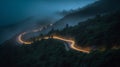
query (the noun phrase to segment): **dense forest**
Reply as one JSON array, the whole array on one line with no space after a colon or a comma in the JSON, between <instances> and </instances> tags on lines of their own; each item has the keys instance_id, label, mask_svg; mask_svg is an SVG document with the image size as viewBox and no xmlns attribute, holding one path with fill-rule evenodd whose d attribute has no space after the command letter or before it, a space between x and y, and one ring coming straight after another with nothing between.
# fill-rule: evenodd
<instances>
[{"instance_id":1,"label":"dense forest","mask_svg":"<svg viewBox=\"0 0 120 67\"><path fill-rule=\"evenodd\" d=\"M98 50L92 51L88 54L80 52L73 50L66 51L63 44L65 44L61 41L57 40L51 38L47 40L43 39L40 41L33 41L35 42L30 45L24 45L26 44L21 45L18 45L18 43L13 42L13 39L11 39L7 41L0 46L0 65L1 67L5 67L9 65L11 67L51 67L118 67L120 66L119 61L120 63L120 51L119 49L115 50L109 49L113 47L113 45L119 46L120 42L119 43L120 37L120 33L119 28L120 24L119 19L120 15L119 11L114 13L104 15L106 16L98 15L91 19L86 20L88 21L80 22L78 25L74 26L70 26L67 24L65 28L61 30L57 30L53 28L47 35L51 35L50 36L54 34L60 35L66 37L70 36L71 37L75 38L76 42L81 45L77 45L79 46L96 46L96 48L101 46L105 46L107 48L106 50L101 52L101 51ZM40 34L40 36L45 36L41 34ZM35 38L37 38L36 36Z\"/></svg>"},{"instance_id":2,"label":"dense forest","mask_svg":"<svg viewBox=\"0 0 120 67\"><path fill-rule=\"evenodd\" d=\"M120 45L120 34L119 36L120 32L119 30L120 26L119 28L120 24L119 18L120 16L120 12L118 11L110 14L102 15L96 15L94 18L90 19L86 20L88 21L80 22L78 25L74 26L69 26L67 23L66 26L63 30L54 30L54 28L48 33L51 34L55 34L65 36L70 36L74 38L75 38L76 42L77 40L78 45L80 44L82 46L90 46L101 47L103 46L107 48L108 49L112 48L114 46L120 46L119 43Z\"/></svg>"},{"instance_id":3,"label":"dense forest","mask_svg":"<svg viewBox=\"0 0 120 67\"><path fill-rule=\"evenodd\" d=\"M17 47L19 46L12 46L10 42L5 43L3 48L3 45L1 48L0 56L0 60L3 60L1 61L0 62L1 63L0 65L1 67L5 67L9 65L9 66L14 67L29 67L27 66L32 67L111 67L115 66L113 67L119 67L120 65L119 66L120 57L119 59L120 54L120 50L108 50L103 52L97 51L93 51L89 54L87 54L79 52L73 50L67 51L64 49L64 46L62 42L57 40L50 39L48 40L44 40L37 42L34 43L30 45L24 45Z\"/></svg>"}]
</instances>

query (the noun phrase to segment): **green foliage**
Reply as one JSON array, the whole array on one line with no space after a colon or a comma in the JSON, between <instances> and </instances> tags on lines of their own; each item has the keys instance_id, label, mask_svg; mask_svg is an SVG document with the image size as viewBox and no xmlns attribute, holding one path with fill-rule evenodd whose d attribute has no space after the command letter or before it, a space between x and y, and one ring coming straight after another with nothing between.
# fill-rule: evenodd
<instances>
[{"instance_id":1,"label":"green foliage","mask_svg":"<svg viewBox=\"0 0 120 67\"><path fill-rule=\"evenodd\" d=\"M50 39L48 40L44 40L36 42L30 45L25 45L14 47L16 46L9 47L11 46L11 43L9 43L10 46L7 45L8 43L5 45L7 46L2 47L0 54L0 66L7 67L8 65L14 67L101 67L101 66L103 67L104 65L109 67L108 61L109 62L114 66L117 62L119 66L119 64L120 56L119 58L120 54L120 50L111 50L103 52L95 51L94 51L89 54L87 54L75 51L74 50L66 51L62 42L57 40ZM7 48L5 47L8 46ZM5 56L2 56L3 55ZM113 64L112 63L113 61ZM105 64L106 63L108 64Z\"/></svg>"},{"instance_id":2,"label":"green foliage","mask_svg":"<svg viewBox=\"0 0 120 67\"><path fill-rule=\"evenodd\" d=\"M93 51L89 54L87 54L79 52L72 50L66 51L65 48L64 43L58 40L50 39L46 40L42 39L41 41L34 41L34 43L30 45L21 45L17 46L17 44L13 42L9 41L5 42L4 44L0 45L0 67L9 67L7 66L14 67L120 67L120 63L119 65L120 59L120 49L118 50L107 50L103 52L99 51ZM63 30L51 30L50 34L57 34L65 36L70 36L75 37L76 40L78 44L80 44L83 46L92 46L90 45L99 46L104 45L108 47L106 48L109 48L115 44L119 45L120 43L120 30L119 32L120 23L119 21L120 13L116 13L114 14L103 16L97 16L96 18L92 19L88 19L87 21L83 22L81 22L77 25L73 27L71 27L67 25L66 26ZM38 37L43 37L43 34L42 34ZM34 40L35 40L35 38L31 38Z\"/></svg>"},{"instance_id":3,"label":"green foliage","mask_svg":"<svg viewBox=\"0 0 120 67\"><path fill-rule=\"evenodd\" d=\"M116 44L117 45L119 45L120 43L120 30L119 32L120 26L120 22L119 18L120 16L120 12L116 12L116 13L107 14L103 16L97 15L95 18L91 19L86 20L88 21L82 22L81 22L77 25L73 27L67 27L66 29L66 26L63 30L59 31L59 33L57 34L64 36L71 36L75 38L78 44L80 44L82 46L93 46L93 45L97 47L102 46L107 46L107 48L111 48L112 46Z\"/></svg>"}]
</instances>

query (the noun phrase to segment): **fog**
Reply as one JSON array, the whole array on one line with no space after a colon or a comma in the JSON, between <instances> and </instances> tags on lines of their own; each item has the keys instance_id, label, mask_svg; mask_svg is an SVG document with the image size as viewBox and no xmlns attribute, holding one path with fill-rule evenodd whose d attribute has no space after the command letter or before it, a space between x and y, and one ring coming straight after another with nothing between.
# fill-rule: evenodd
<instances>
[{"instance_id":1,"label":"fog","mask_svg":"<svg viewBox=\"0 0 120 67\"><path fill-rule=\"evenodd\" d=\"M57 11L61 11L65 10L70 11L68 10L74 9L81 8L89 4L94 2L95 1L97 0L1 0L0 3L0 32L1 30L0 36L1 40L0 38L0 43L1 43L10 38L14 36L16 35L14 34L20 33L18 32L24 31L29 28L30 30L30 26L32 29L36 24L39 21L43 19L52 20L49 22L48 23L54 22L60 19L61 18L63 17L56 14ZM40 23L42 23L41 21ZM27 19L28 18L30 19Z\"/></svg>"}]
</instances>

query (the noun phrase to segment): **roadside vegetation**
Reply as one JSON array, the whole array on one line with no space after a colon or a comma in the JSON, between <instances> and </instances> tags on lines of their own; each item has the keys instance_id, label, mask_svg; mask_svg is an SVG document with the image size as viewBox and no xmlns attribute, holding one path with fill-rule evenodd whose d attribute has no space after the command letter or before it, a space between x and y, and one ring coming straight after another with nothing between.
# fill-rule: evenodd
<instances>
[{"instance_id":1,"label":"roadside vegetation","mask_svg":"<svg viewBox=\"0 0 120 67\"><path fill-rule=\"evenodd\" d=\"M119 32L120 25L119 16L120 18L120 13L118 12L116 13L114 13L103 16L97 15L95 18L91 19L86 20L88 21L82 22L81 22L77 25L73 27L72 27L67 24L65 28L62 30L54 30L54 28L46 35L50 35L50 36L54 34L68 37L69 36L74 38L79 46L84 46L82 47L89 46L95 46L95 48L98 48L102 46L105 46L106 50L102 51L97 50L93 51L89 54L84 53L73 50L66 51L62 41L56 40L55 40L51 38L47 40L41 39L43 40L39 41L34 40L37 37L33 38L34 42L30 45L24 45L26 44L19 45L15 43L11 42L11 40L9 40L4 43L0 46L0 67L9 67L7 66L14 67L120 67L120 63L119 65L120 59L120 49L116 49L112 50L111 48L114 46L119 46L120 44L120 30ZM42 37L45 35L41 34L40 36Z\"/></svg>"}]
</instances>

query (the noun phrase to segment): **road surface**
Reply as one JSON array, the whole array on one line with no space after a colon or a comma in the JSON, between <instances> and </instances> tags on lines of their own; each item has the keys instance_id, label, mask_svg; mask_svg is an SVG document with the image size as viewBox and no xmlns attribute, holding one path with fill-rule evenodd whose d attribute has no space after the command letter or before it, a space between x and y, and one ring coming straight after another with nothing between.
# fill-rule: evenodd
<instances>
[{"instance_id":1,"label":"road surface","mask_svg":"<svg viewBox=\"0 0 120 67\"><path fill-rule=\"evenodd\" d=\"M59 37L59 36L53 35L53 39L57 39L57 40L60 40L64 42L65 48L68 51L69 50L69 46L72 49L76 50L76 51L79 51L79 52L90 53L91 50L91 48L82 48L82 47L76 45L75 40L69 39L63 37ZM34 32L39 32L45 29L42 27L38 29L32 30L31 32L24 32L19 35L18 37L17 40L20 44L32 44L33 43L33 41L26 41L22 38L25 34L31 33L31 32L35 33ZM49 39L49 37L44 37L43 39ZM50 24L49 26L52 26L53 24ZM67 43L66 45L65 43ZM69 44L67 45L67 44ZM70 45L68 46L68 45Z\"/></svg>"},{"instance_id":2,"label":"road surface","mask_svg":"<svg viewBox=\"0 0 120 67\"><path fill-rule=\"evenodd\" d=\"M90 53L91 49L90 48L86 48L78 47L79 46L76 47L75 41L71 39L72 40L65 38L61 37L54 35L53 34L53 39L61 40L62 41L67 43L70 47L70 48L75 50L78 51L86 53ZM30 41L24 41L24 39L22 39L22 35L23 36L28 33L26 32L23 33L18 36L18 39L19 43L24 44L32 44L34 42ZM49 37L45 37L42 39L49 39ZM69 47L66 47L66 45L64 44L67 51Z\"/></svg>"}]
</instances>

